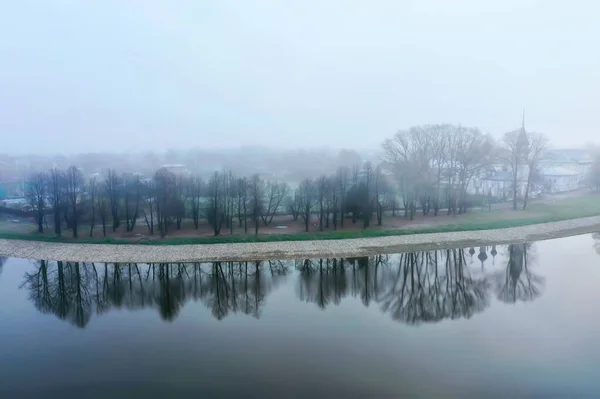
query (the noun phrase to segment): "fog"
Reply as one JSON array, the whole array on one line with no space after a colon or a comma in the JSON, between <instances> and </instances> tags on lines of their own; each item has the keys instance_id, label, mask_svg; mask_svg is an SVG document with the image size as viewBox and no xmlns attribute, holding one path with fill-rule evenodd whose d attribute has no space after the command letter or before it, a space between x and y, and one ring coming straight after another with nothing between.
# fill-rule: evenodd
<instances>
[{"instance_id":1,"label":"fog","mask_svg":"<svg viewBox=\"0 0 600 399\"><path fill-rule=\"evenodd\" d=\"M545 133L555 147L580 147L595 138L600 116L596 109L600 99L600 54L595 48L600 29L596 21L600 5L591 1L576 2L509 0L492 2L451 0L385 1L372 2L343 0L263 1L135 1L109 0L93 2L57 0L50 2L20 0L4 3L0 15L0 133L3 153L63 153L229 147L244 145L284 147L376 148L399 129L427 123L449 123L473 126L496 136L520 127L523 109L528 129Z\"/></svg>"}]
</instances>

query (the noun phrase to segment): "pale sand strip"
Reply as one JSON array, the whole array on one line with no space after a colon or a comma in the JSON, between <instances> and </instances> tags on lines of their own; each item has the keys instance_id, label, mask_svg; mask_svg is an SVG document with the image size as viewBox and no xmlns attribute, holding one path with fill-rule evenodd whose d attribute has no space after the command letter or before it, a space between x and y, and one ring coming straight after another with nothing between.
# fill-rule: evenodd
<instances>
[{"instance_id":1,"label":"pale sand strip","mask_svg":"<svg viewBox=\"0 0 600 399\"><path fill-rule=\"evenodd\" d=\"M440 249L536 241L600 231L600 216L526 226L493 230L422 234L339 240L292 241L249 243L191 245L134 245L57 243L0 239L0 256L21 258L87 262L140 262L138 263L225 261L305 258L348 257L421 250Z\"/></svg>"}]
</instances>

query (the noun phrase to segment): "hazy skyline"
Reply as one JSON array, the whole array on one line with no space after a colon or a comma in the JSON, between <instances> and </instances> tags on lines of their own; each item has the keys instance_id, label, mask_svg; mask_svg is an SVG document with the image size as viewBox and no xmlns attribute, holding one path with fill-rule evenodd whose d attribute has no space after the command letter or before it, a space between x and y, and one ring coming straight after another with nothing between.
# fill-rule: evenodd
<instances>
[{"instance_id":1,"label":"hazy skyline","mask_svg":"<svg viewBox=\"0 0 600 399\"><path fill-rule=\"evenodd\" d=\"M526 129L545 133L555 146L580 146L597 138L600 115L596 108L600 98L600 55L594 46L600 33L596 19L600 5L590 1L571 2L514 0L493 2L452 0L384 1L371 2L343 0L265 1L117 1L87 2L59 0L42 2L20 0L0 6L0 134L4 140L0 152L26 153L146 150L194 147L228 147L251 144L287 147L374 147L397 131L418 124L447 122L475 126L496 136L520 126L522 109L526 111Z\"/></svg>"}]
</instances>

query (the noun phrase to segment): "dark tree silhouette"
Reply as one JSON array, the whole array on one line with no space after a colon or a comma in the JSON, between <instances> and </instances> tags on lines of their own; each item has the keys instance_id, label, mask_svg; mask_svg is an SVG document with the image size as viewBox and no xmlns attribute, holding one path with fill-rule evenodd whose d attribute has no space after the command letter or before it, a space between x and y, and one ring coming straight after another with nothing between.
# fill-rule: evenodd
<instances>
[{"instance_id":1,"label":"dark tree silhouette","mask_svg":"<svg viewBox=\"0 0 600 399\"><path fill-rule=\"evenodd\" d=\"M121 180L114 169L109 169L108 174L105 181L105 191L110 207L110 211L112 218L112 229L114 233L120 225L120 217L119 213L121 193L120 190L121 184Z\"/></svg>"},{"instance_id":2,"label":"dark tree silhouette","mask_svg":"<svg viewBox=\"0 0 600 399\"><path fill-rule=\"evenodd\" d=\"M305 224L305 231L308 232L309 230L310 219L311 213L315 204L316 200L316 192L315 185L310 179L306 179L301 182L299 187L298 192L300 199L300 214Z\"/></svg>"},{"instance_id":3,"label":"dark tree silhouette","mask_svg":"<svg viewBox=\"0 0 600 399\"><path fill-rule=\"evenodd\" d=\"M38 172L32 174L29 178L27 182L26 198L28 203L34 212L36 221L38 226L38 232L43 234L43 224L45 211L47 184L47 178L46 173Z\"/></svg>"},{"instance_id":4,"label":"dark tree silhouette","mask_svg":"<svg viewBox=\"0 0 600 399\"><path fill-rule=\"evenodd\" d=\"M53 212L54 226L54 232L57 236L61 236L62 231L61 226L61 211L63 203L64 181L64 174L58 168L52 168L49 173L48 195L50 204L51 204Z\"/></svg>"},{"instance_id":5,"label":"dark tree silhouette","mask_svg":"<svg viewBox=\"0 0 600 399\"><path fill-rule=\"evenodd\" d=\"M43 313L52 313L60 319L66 320L80 328L84 328L89 322L92 311L92 295L90 289L91 280L87 267L79 263L61 262L50 262L41 260L37 263L35 271L31 273L26 273L21 287L26 287L29 291L29 296L37 309Z\"/></svg>"},{"instance_id":6,"label":"dark tree silhouette","mask_svg":"<svg viewBox=\"0 0 600 399\"><path fill-rule=\"evenodd\" d=\"M79 209L79 205L83 198L84 184L84 177L82 172L75 166L71 166L66 170L65 177L65 186L68 205L70 208L71 216L70 220L74 239L78 237L78 225L80 214Z\"/></svg>"},{"instance_id":7,"label":"dark tree silhouette","mask_svg":"<svg viewBox=\"0 0 600 399\"><path fill-rule=\"evenodd\" d=\"M541 295L545 281L544 278L531 271L532 244L512 244L507 247L508 256L507 265L505 270L496 274L496 286L497 296L500 301L510 303L514 303L518 301L530 301L535 299Z\"/></svg>"}]
</instances>

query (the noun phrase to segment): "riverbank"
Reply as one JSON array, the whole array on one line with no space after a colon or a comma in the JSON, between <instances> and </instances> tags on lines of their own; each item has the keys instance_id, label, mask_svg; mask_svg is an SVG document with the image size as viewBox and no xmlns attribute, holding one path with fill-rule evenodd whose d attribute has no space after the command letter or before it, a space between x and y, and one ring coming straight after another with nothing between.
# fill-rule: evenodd
<instances>
[{"instance_id":1,"label":"riverbank","mask_svg":"<svg viewBox=\"0 0 600 399\"><path fill-rule=\"evenodd\" d=\"M469 212L457 215L448 215L442 211L438 216L417 214L413 221L399 215L386 215L381 226L373 224L364 230L361 223L352 224L348 219L343 227L339 226L336 230L331 226L320 232L318 226L311 225L309 231L305 233L303 222L284 217L276 218L270 226L260 226L259 234L255 236L252 225L247 233L236 224L232 231L223 228L220 235L214 236L212 229L206 222L197 229L189 220L184 220L180 229L172 229L166 237L162 237L158 234L149 235L146 226L139 222L133 231L126 231L123 225L114 231L107 229L107 235L103 236L101 227L97 226L89 237L90 226L83 224L79 226L80 237L72 238L70 230L64 230L61 237L55 236L50 228L43 233L37 233L37 226L30 220L13 220L0 218L0 239L6 239L60 243L99 244L131 244L149 246L226 244L237 243L253 243L277 241L295 241L334 240L398 236L418 234L500 229L581 218L600 215L600 193L572 192L533 200L527 210L514 211L508 203L495 205L494 209L473 209Z\"/></svg>"},{"instance_id":2,"label":"riverbank","mask_svg":"<svg viewBox=\"0 0 600 399\"><path fill-rule=\"evenodd\" d=\"M0 239L0 257L10 257L84 262L157 263L258 260L339 257L351 257L389 253L503 244L544 240L600 231L600 216L583 218L500 229L388 236L339 240L286 241L220 244L163 246L104 244L57 243L49 242Z\"/></svg>"}]
</instances>

